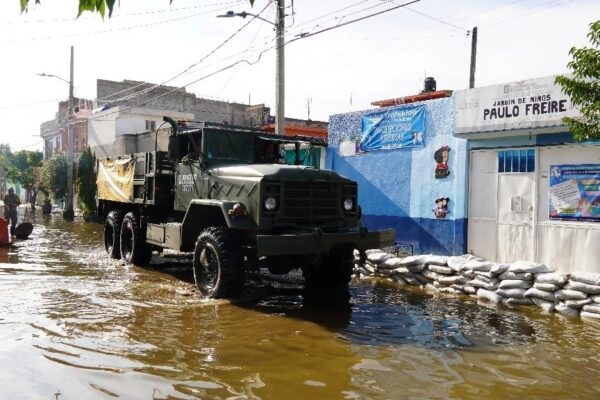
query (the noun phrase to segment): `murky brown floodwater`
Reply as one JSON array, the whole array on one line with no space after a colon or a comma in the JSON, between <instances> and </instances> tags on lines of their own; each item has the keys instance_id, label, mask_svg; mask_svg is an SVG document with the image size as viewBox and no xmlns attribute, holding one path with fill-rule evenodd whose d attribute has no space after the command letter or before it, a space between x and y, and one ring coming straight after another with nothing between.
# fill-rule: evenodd
<instances>
[{"instance_id":1,"label":"murky brown floodwater","mask_svg":"<svg viewBox=\"0 0 600 400\"><path fill-rule=\"evenodd\" d=\"M599 325L544 315L531 307L520 311L495 308L468 298L463 302L454 297L361 282L352 285L349 293L326 297L304 296L298 283L255 278L238 304L201 300L196 294L189 265L178 259L165 259L151 268L128 267L108 260L103 253L100 224L64 222L61 217L38 218L31 240L19 242L15 249L0 249L0 399L272 399L519 398L600 398L600 332Z\"/></svg>"}]
</instances>

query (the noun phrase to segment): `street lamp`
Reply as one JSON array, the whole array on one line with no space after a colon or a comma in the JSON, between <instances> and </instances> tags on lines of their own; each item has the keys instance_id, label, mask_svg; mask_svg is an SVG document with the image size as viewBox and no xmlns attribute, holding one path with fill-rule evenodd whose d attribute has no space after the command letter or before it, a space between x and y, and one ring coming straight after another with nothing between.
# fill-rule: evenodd
<instances>
[{"instance_id":1,"label":"street lamp","mask_svg":"<svg viewBox=\"0 0 600 400\"><path fill-rule=\"evenodd\" d=\"M67 193L65 205L65 209L63 212L63 218L68 219L74 219L73 202L73 118L74 112L73 107L74 99L73 90L74 68L74 47L71 45L70 70L70 80L68 81L56 75L43 73L37 74L39 76L56 78L69 84L68 116L67 133L67 162L68 166L67 185Z\"/></svg>"},{"instance_id":2,"label":"street lamp","mask_svg":"<svg viewBox=\"0 0 600 400\"><path fill-rule=\"evenodd\" d=\"M237 13L233 11L229 11L225 14L217 16L222 18L239 17L245 18L249 16L259 19L274 26L276 33L276 46L277 50L276 57L276 125L275 130L276 134L285 136L285 65L284 42L284 31L285 23L284 4L285 0L276 0L277 10L276 22L272 22L257 15L245 12L241 12Z\"/></svg>"}]
</instances>

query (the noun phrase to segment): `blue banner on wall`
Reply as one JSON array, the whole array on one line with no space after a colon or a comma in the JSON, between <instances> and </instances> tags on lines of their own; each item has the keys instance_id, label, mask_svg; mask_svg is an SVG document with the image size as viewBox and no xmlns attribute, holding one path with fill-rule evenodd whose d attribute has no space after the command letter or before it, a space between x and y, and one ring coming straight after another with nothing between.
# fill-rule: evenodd
<instances>
[{"instance_id":1,"label":"blue banner on wall","mask_svg":"<svg viewBox=\"0 0 600 400\"><path fill-rule=\"evenodd\" d=\"M412 147L424 147L425 121L425 109L424 105L417 105L402 108L372 112L364 115L361 120L362 126L362 132L360 146L360 151L385 150Z\"/></svg>"},{"instance_id":2,"label":"blue banner on wall","mask_svg":"<svg viewBox=\"0 0 600 400\"><path fill-rule=\"evenodd\" d=\"M576 165L550 165L550 172L549 199L549 218L553 220L560 220L583 221L600 222L600 164L580 164Z\"/></svg>"}]
</instances>

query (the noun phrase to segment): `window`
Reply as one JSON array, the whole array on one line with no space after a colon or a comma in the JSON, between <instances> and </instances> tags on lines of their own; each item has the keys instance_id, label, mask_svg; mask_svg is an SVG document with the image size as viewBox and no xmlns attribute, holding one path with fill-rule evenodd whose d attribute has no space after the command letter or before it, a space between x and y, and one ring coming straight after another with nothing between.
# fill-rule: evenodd
<instances>
[{"instance_id":1,"label":"window","mask_svg":"<svg viewBox=\"0 0 600 400\"><path fill-rule=\"evenodd\" d=\"M156 121L148 120L146 120L145 123L145 127L146 131L154 131L156 128Z\"/></svg>"},{"instance_id":2,"label":"window","mask_svg":"<svg viewBox=\"0 0 600 400\"><path fill-rule=\"evenodd\" d=\"M518 173L535 172L535 149L519 149L517 150L504 150L498 151L498 173Z\"/></svg>"}]
</instances>

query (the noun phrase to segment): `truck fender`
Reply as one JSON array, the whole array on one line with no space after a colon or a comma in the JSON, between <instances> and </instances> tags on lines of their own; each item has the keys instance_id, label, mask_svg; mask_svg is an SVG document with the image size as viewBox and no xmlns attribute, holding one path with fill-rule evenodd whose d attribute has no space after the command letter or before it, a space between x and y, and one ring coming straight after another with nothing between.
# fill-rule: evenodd
<instances>
[{"instance_id":1,"label":"truck fender","mask_svg":"<svg viewBox=\"0 0 600 400\"><path fill-rule=\"evenodd\" d=\"M256 229L256 224L248 215L234 216L230 212L238 202L233 201L209 199L193 199L190 203L182 222L182 229L183 247L190 248L193 244L201 231L211 226L225 226L234 229L247 230Z\"/></svg>"}]
</instances>

